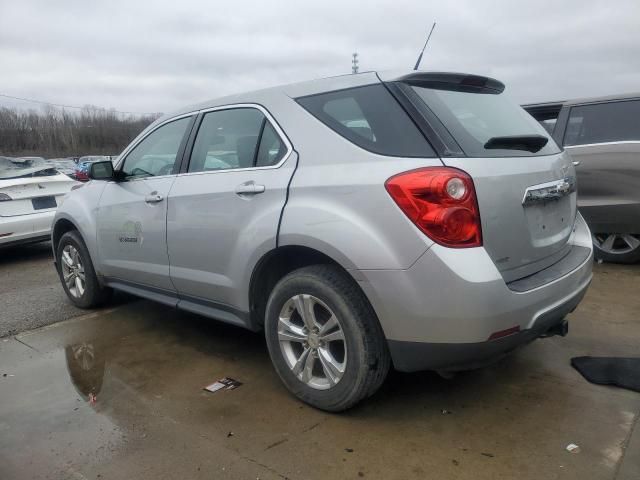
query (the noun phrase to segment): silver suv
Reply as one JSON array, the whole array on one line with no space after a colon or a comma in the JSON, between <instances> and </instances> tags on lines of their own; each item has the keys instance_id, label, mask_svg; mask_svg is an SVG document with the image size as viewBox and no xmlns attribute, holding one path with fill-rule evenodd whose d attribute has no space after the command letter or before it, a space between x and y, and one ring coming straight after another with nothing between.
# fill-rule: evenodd
<instances>
[{"instance_id":1,"label":"silver suv","mask_svg":"<svg viewBox=\"0 0 640 480\"><path fill-rule=\"evenodd\" d=\"M575 174L572 163L538 123L503 93L504 85L494 79L464 74L412 72L400 75L370 72L290 85L214 100L161 118L143 132L121 155L115 167L105 161L90 165L91 182L70 193L57 211L52 236L57 268L68 298L79 307L93 307L106 301L113 288L256 331L263 330L274 367L288 389L304 402L329 411L342 411L378 390L391 365L400 371L433 370L445 372L478 367L538 337L566 333L565 315L576 308L591 281L592 247L589 230L576 209Z\"/></svg>"}]
</instances>

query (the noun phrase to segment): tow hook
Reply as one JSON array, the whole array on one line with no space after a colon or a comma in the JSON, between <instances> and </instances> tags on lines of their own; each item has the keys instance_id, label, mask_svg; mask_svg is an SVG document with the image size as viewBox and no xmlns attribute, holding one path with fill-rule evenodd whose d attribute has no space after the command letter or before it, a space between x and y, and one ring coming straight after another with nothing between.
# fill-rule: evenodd
<instances>
[{"instance_id":1,"label":"tow hook","mask_svg":"<svg viewBox=\"0 0 640 480\"><path fill-rule=\"evenodd\" d=\"M553 326L542 335L542 337L562 336L563 337L567 335L569 327L567 320L562 320L561 322Z\"/></svg>"}]
</instances>

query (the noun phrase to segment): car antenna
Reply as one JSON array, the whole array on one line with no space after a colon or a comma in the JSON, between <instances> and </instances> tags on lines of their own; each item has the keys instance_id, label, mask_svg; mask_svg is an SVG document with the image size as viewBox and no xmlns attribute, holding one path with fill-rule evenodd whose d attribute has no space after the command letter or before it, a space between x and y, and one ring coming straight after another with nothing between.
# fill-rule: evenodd
<instances>
[{"instance_id":1,"label":"car antenna","mask_svg":"<svg viewBox=\"0 0 640 480\"><path fill-rule=\"evenodd\" d=\"M418 70L424 52L435 28L436 24L436 22L434 22L429 33L425 43L421 51L414 67L414 70Z\"/></svg>"}]
</instances>

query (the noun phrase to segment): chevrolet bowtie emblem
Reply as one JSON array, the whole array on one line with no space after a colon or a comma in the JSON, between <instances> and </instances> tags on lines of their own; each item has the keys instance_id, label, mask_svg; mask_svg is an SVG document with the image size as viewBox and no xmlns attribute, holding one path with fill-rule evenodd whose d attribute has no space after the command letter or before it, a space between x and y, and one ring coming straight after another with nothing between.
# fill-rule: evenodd
<instances>
[{"instance_id":1,"label":"chevrolet bowtie emblem","mask_svg":"<svg viewBox=\"0 0 640 480\"><path fill-rule=\"evenodd\" d=\"M574 177L568 176L564 178L565 179L532 186L526 189L522 202L524 206L540 202L546 202L552 200L556 200L572 193L576 191L576 182Z\"/></svg>"}]
</instances>

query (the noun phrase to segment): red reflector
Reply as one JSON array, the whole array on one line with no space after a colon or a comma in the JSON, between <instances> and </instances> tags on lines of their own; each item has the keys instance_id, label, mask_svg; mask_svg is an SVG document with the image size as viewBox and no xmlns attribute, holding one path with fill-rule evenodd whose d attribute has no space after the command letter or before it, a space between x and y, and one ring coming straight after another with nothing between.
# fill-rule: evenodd
<instances>
[{"instance_id":1,"label":"red reflector","mask_svg":"<svg viewBox=\"0 0 640 480\"><path fill-rule=\"evenodd\" d=\"M493 333L489 336L488 340L494 340L496 339L505 337L519 332L520 330L520 326L515 326L505 330L499 331Z\"/></svg>"},{"instance_id":2,"label":"red reflector","mask_svg":"<svg viewBox=\"0 0 640 480\"><path fill-rule=\"evenodd\" d=\"M482 245L481 223L474 185L470 176L462 170L446 167L428 167L399 174L387 180L385 184L387 191L403 212L420 230L436 242L448 247L462 248L467 247L477 247Z\"/></svg>"}]
</instances>

